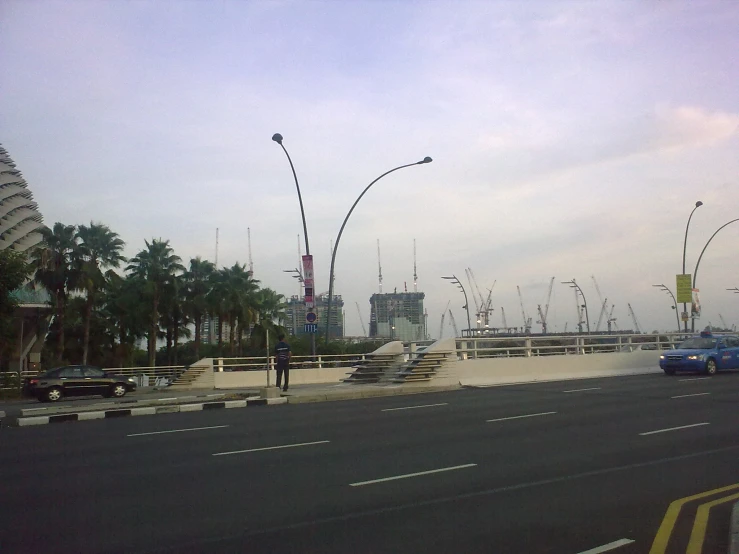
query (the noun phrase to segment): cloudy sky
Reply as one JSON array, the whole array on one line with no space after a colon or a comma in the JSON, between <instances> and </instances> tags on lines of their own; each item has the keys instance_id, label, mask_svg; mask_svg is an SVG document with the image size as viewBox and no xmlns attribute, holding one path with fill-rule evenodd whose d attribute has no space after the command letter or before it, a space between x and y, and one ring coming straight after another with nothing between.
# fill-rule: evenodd
<instances>
[{"instance_id":1,"label":"cloudy sky","mask_svg":"<svg viewBox=\"0 0 739 554\"><path fill-rule=\"evenodd\" d=\"M458 323L463 321L462 296L440 276L456 273L466 285L465 268L472 267L483 295L494 282L492 323L500 326L500 306L505 307L509 325L522 325L516 287L520 284L527 312L536 320L536 305L545 303L550 277L556 277L549 318L551 330L573 329L577 319L573 293L559 281L576 278L586 292L592 322L598 319L599 301L591 276L595 276L621 328L632 328L627 302L647 330L676 327L670 298L650 285L673 284L681 269L684 226L697 199L705 203L693 216L687 248L688 272L714 230L739 214L739 4L732 1L410 1L80 1L4 0L0 5L0 140L26 176L47 224L105 222L127 242L126 255L135 255L151 237L168 239L182 259L214 257L216 228L220 229L219 266L247 261L247 231L250 227L256 278L285 295L297 293L295 282L283 270L297 266L300 211L287 159L270 137L281 132L300 178L319 292L327 290L331 243L352 203L367 184L387 169L431 156L434 163L401 170L379 181L361 201L347 225L338 251L336 290L345 297L348 334L362 334L355 301L369 323L369 296L378 290L376 240L381 239L384 291L412 289L413 242L416 238L419 290L425 291L430 335L438 336L441 313L449 300ZM739 286L739 221L717 234L701 261L698 280L704 312L701 323L739 323L739 297L724 289Z\"/></svg>"}]
</instances>

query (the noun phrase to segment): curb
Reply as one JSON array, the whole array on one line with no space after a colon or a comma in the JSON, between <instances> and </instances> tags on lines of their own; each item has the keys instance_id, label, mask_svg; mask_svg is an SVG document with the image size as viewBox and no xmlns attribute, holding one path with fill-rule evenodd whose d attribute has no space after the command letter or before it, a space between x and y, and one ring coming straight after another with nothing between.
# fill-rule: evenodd
<instances>
[{"instance_id":1,"label":"curb","mask_svg":"<svg viewBox=\"0 0 739 554\"><path fill-rule=\"evenodd\" d=\"M460 390L462 387L458 385L450 385L448 386L428 387L413 389L400 389L370 390L344 391L335 393L310 395L290 396L286 397L288 403L293 404L312 403L330 401L341 401L394 396L399 396L439 392L444 392L452 390Z\"/></svg>"},{"instance_id":2,"label":"curb","mask_svg":"<svg viewBox=\"0 0 739 554\"><path fill-rule=\"evenodd\" d=\"M729 554L739 554L739 501L733 507L731 518L729 541Z\"/></svg>"},{"instance_id":3,"label":"curb","mask_svg":"<svg viewBox=\"0 0 739 554\"><path fill-rule=\"evenodd\" d=\"M12 418L9 422L10 426L17 427L23 427L75 421L82 421L136 416L153 415L168 413L183 413L219 409L242 408L253 406L287 404L287 397L265 399L257 398L253 399L184 404L180 404L131 408L76 412L45 416L35 416Z\"/></svg>"}]
</instances>

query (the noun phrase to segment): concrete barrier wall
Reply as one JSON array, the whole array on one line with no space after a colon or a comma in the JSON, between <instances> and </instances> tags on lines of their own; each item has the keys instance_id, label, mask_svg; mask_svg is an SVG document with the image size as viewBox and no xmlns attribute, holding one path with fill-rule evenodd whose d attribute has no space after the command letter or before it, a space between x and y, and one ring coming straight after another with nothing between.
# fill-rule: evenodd
<instances>
[{"instance_id":1,"label":"concrete barrier wall","mask_svg":"<svg viewBox=\"0 0 739 554\"><path fill-rule=\"evenodd\" d=\"M221 372L215 372L215 389L252 388L265 387L267 383L266 369L259 371ZM325 383L339 383L342 379L346 378L351 371L350 366L340 368L306 369L291 369L289 376L291 385ZM270 370L270 384L275 387L276 381L276 370Z\"/></svg>"},{"instance_id":2,"label":"concrete barrier wall","mask_svg":"<svg viewBox=\"0 0 739 554\"><path fill-rule=\"evenodd\" d=\"M454 362L449 369L449 375L463 385L486 385L568 379L652 373L659 373L659 351L636 351L628 353L605 353L599 354L546 356L523 358L496 358L474 359Z\"/></svg>"}]
</instances>

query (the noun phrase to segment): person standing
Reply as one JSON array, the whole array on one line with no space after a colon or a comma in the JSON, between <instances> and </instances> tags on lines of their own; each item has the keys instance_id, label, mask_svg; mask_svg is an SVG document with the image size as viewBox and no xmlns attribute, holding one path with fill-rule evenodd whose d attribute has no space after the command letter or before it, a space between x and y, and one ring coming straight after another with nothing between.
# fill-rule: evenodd
<instances>
[{"instance_id":1,"label":"person standing","mask_svg":"<svg viewBox=\"0 0 739 554\"><path fill-rule=\"evenodd\" d=\"M291 355L291 350L289 344L284 341L284 334L278 334L278 342L275 346L276 369L277 373L277 388L281 387L282 378L284 372L284 387L282 390L286 392L288 390L289 378L289 366Z\"/></svg>"}]
</instances>

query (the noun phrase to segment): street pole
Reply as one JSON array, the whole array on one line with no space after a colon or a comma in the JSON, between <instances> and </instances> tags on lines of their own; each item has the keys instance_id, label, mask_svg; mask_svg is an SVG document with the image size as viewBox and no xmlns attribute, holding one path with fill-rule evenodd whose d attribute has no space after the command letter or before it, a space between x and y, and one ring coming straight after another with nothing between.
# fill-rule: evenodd
<instances>
[{"instance_id":1,"label":"street pole","mask_svg":"<svg viewBox=\"0 0 739 554\"><path fill-rule=\"evenodd\" d=\"M464 295L465 299L465 307L467 317L468 325L468 335L471 335L471 320L470 316L468 298L465 290L462 284L457 277L453 274L452 276L445 276L441 278L449 280L460 288Z\"/></svg>"},{"instance_id":2,"label":"street pole","mask_svg":"<svg viewBox=\"0 0 739 554\"><path fill-rule=\"evenodd\" d=\"M587 306L587 302L584 294L581 288L576 282L574 278L570 281L562 282L562 284L566 284L570 286L570 288L575 288L577 293L578 291L583 300L583 308L585 309L586 321L587 332L589 335L590 331L589 318L589 314Z\"/></svg>"},{"instance_id":3,"label":"street pole","mask_svg":"<svg viewBox=\"0 0 739 554\"><path fill-rule=\"evenodd\" d=\"M333 294L334 276L335 261L338 248L341 237L346 224L353 211L358 203L367 191L378 181L387 175L403 168L430 163L434 160L427 156L422 160L414 163L402 165L392 169L384 173L371 182L362 192L351 207L342 224L333 247L330 268L328 301L327 308L326 335L325 339L327 346L329 342L330 320Z\"/></svg>"},{"instance_id":4,"label":"street pole","mask_svg":"<svg viewBox=\"0 0 739 554\"><path fill-rule=\"evenodd\" d=\"M700 262L708 246L713 239L722 229L731 224L735 222L739 221L739 218L730 221L726 223L717 229L709 239L702 250L697 262L695 268L693 276L693 288L697 288L696 286L697 278L697 274ZM691 316L691 329L694 333L695 329L695 318Z\"/></svg>"},{"instance_id":5,"label":"street pole","mask_svg":"<svg viewBox=\"0 0 739 554\"><path fill-rule=\"evenodd\" d=\"M684 239L684 243L682 263L682 273L684 276L686 269L686 252L688 232L691 219L696 209L703 205L702 201L697 201L693 209L690 214L686 227ZM687 332L688 330L688 323L686 318L684 325L684 331ZM687 304L683 302L683 312L687 312ZM680 326L678 326L679 331ZM694 289L694 283L693 286Z\"/></svg>"},{"instance_id":6,"label":"street pole","mask_svg":"<svg viewBox=\"0 0 739 554\"><path fill-rule=\"evenodd\" d=\"M656 284L652 287L658 287L669 294L673 301L673 307L675 311L676 318L677 324L677 331L679 332L681 327L676 298L675 296L669 288L663 284Z\"/></svg>"},{"instance_id":7,"label":"street pole","mask_svg":"<svg viewBox=\"0 0 739 554\"><path fill-rule=\"evenodd\" d=\"M284 152L289 162L294 179L298 196L304 233L304 237L306 250L306 256L310 256L309 240L303 202L298 180L294 166L290 156L283 144L283 136L276 132L271 139L280 145ZM311 354L315 359L316 352L315 333L310 333L311 339ZM306 305L306 312L308 309Z\"/></svg>"}]
</instances>

